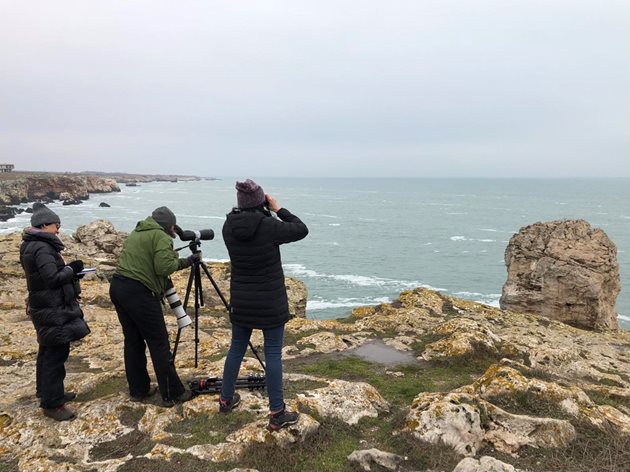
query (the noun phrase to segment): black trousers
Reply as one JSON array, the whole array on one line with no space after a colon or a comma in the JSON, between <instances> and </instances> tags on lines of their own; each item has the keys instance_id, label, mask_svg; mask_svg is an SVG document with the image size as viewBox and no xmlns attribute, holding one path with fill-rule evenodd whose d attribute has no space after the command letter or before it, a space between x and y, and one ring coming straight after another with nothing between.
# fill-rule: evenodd
<instances>
[{"instance_id":1,"label":"black trousers","mask_svg":"<svg viewBox=\"0 0 630 472\"><path fill-rule=\"evenodd\" d=\"M176 371L170 348L169 340L160 300L140 282L115 274L110 286L110 296L116 310L124 335L124 361L130 396L141 396L147 393L150 387L150 378L147 370L146 347L148 347L162 398L166 400L175 398L184 393L185 389Z\"/></svg>"},{"instance_id":2,"label":"black trousers","mask_svg":"<svg viewBox=\"0 0 630 472\"><path fill-rule=\"evenodd\" d=\"M68 359L70 347L69 343L56 346L39 346L36 365L36 393L41 398L40 405L43 408L55 408L64 404L64 381L66 374L64 362Z\"/></svg>"}]
</instances>

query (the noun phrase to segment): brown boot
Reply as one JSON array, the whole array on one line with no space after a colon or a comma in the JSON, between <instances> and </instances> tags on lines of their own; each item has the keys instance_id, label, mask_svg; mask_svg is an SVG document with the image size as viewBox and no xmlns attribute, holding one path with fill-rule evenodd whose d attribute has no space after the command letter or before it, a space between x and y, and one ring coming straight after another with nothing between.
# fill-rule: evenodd
<instances>
[{"instance_id":1,"label":"brown boot","mask_svg":"<svg viewBox=\"0 0 630 472\"><path fill-rule=\"evenodd\" d=\"M55 419L57 421L65 421L73 419L75 416L74 412L63 405L55 408L44 408L43 412L45 416Z\"/></svg>"}]
</instances>

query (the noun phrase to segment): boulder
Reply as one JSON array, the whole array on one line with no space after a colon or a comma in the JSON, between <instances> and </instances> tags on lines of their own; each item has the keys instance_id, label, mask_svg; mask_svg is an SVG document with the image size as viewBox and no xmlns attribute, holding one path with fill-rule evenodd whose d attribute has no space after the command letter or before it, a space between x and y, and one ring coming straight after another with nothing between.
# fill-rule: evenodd
<instances>
[{"instance_id":1,"label":"boulder","mask_svg":"<svg viewBox=\"0 0 630 472\"><path fill-rule=\"evenodd\" d=\"M482 456L479 460L471 458L466 458L461 461L458 464L452 472L520 472L522 469L516 469L511 465L488 456Z\"/></svg>"},{"instance_id":2,"label":"boulder","mask_svg":"<svg viewBox=\"0 0 630 472\"><path fill-rule=\"evenodd\" d=\"M500 305L502 309L539 314L584 329L604 331L618 329L616 299L620 291L620 275L616 246L601 229L594 229L585 220L562 220L530 225L523 228L511 238L505 252L505 261L509 277L503 287Z\"/></svg>"}]
</instances>

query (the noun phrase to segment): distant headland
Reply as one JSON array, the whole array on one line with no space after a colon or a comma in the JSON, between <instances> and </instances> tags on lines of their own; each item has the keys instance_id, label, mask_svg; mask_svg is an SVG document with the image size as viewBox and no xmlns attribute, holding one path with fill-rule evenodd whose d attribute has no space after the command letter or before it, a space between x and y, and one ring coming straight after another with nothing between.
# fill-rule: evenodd
<instances>
[{"instance_id":1,"label":"distant headland","mask_svg":"<svg viewBox=\"0 0 630 472\"><path fill-rule=\"evenodd\" d=\"M215 178L184 175L166 175L146 174L112 173L90 171L80 172L48 172L14 171L12 167L0 173L0 221L5 221L23 210L12 206L37 201L48 203L60 199L64 205L79 204L83 201L89 199L90 193L103 193L120 192L120 184L135 186L142 183L155 182L166 182L216 180Z\"/></svg>"}]
</instances>

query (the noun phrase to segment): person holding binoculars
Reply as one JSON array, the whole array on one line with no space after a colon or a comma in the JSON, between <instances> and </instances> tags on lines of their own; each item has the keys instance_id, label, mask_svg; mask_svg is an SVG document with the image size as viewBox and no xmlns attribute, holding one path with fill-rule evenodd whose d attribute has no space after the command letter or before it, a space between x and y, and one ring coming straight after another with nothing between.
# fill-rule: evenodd
<instances>
[{"instance_id":1,"label":"person holding binoculars","mask_svg":"<svg viewBox=\"0 0 630 472\"><path fill-rule=\"evenodd\" d=\"M173 246L173 239L176 235L176 218L172 211L166 207L159 207L153 211L151 215L138 223L125 242L110 288L110 297L115 307L124 335L124 361L130 396L133 401L140 401L149 397L156 393L156 388L152 387L147 369L146 348L148 346L162 399L164 406L168 407L190 400L192 396L191 392L185 388L176 372L162 309L162 302L169 288L169 275L179 270L190 267L196 260L201 260L201 251L196 252L185 258L180 258ZM178 319L178 324L190 323L188 316Z\"/></svg>"}]
</instances>

